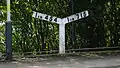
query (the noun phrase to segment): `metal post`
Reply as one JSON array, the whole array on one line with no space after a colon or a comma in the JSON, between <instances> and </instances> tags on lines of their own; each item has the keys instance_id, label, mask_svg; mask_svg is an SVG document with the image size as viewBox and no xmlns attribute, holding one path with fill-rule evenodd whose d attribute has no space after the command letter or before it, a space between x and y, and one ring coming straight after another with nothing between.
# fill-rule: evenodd
<instances>
[{"instance_id":1,"label":"metal post","mask_svg":"<svg viewBox=\"0 0 120 68\"><path fill-rule=\"evenodd\" d=\"M65 52L65 24L59 24L59 52L60 54L64 54Z\"/></svg>"},{"instance_id":2,"label":"metal post","mask_svg":"<svg viewBox=\"0 0 120 68\"><path fill-rule=\"evenodd\" d=\"M70 39L71 45L75 44L73 43L75 39L75 32L74 27L74 23L71 23L70 35ZM70 1L71 11L72 11L71 14L75 13L74 12L74 0L72 0Z\"/></svg>"},{"instance_id":3,"label":"metal post","mask_svg":"<svg viewBox=\"0 0 120 68\"><path fill-rule=\"evenodd\" d=\"M12 27L10 15L11 15L10 12L10 0L7 0L7 16L6 29L6 33L5 31L6 35L5 33L6 37L6 60L12 60Z\"/></svg>"}]
</instances>

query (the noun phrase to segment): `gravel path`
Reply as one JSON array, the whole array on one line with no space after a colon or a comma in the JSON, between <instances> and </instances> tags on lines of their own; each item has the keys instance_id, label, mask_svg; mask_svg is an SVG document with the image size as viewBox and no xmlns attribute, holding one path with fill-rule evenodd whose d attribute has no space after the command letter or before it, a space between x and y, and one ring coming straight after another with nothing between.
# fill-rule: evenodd
<instances>
[{"instance_id":1,"label":"gravel path","mask_svg":"<svg viewBox=\"0 0 120 68\"><path fill-rule=\"evenodd\" d=\"M29 58L22 58L21 61L4 62L0 62L0 68L120 68L120 56L108 57L104 57L92 58L94 57L88 58L89 57L85 58L87 57L71 56L73 57L56 57L40 58L31 58L33 59Z\"/></svg>"}]
</instances>

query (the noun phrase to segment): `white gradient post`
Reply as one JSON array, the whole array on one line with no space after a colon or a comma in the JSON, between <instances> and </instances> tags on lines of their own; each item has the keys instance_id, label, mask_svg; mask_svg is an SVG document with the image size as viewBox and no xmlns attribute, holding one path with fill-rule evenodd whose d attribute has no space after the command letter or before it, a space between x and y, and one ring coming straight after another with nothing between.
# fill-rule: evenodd
<instances>
[{"instance_id":1,"label":"white gradient post","mask_svg":"<svg viewBox=\"0 0 120 68\"><path fill-rule=\"evenodd\" d=\"M7 22L5 23L6 25L6 29L5 27L6 33L5 31L6 39L6 43L5 41L6 45L6 60L12 60L12 27L11 20L10 7L10 0L7 0Z\"/></svg>"},{"instance_id":2,"label":"white gradient post","mask_svg":"<svg viewBox=\"0 0 120 68\"><path fill-rule=\"evenodd\" d=\"M11 21L10 12L10 0L7 0L7 21Z\"/></svg>"},{"instance_id":3,"label":"white gradient post","mask_svg":"<svg viewBox=\"0 0 120 68\"><path fill-rule=\"evenodd\" d=\"M78 20L89 16L89 15L88 11L85 11L78 13L75 14L64 18L58 18L54 16L51 16L46 14L40 13L33 11L33 13L32 17L41 19L42 20L48 21L51 22L58 24L59 24L59 54L64 54L65 52L65 24Z\"/></svg>"}]
</instances>

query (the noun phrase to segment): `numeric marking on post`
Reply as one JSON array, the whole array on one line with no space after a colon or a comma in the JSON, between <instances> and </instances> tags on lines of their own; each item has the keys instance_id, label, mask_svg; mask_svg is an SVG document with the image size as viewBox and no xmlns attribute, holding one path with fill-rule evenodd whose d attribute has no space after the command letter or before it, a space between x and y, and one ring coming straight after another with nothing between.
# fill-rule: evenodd
<instances>
[{"instance_id":1,"label":"numeric marking on post","mask_svg":"<svg viewBox=\"0 0 120 68\"><path fill-rule=\"evenodd\" d=\"M52 21L53 19L52 15L49 19L49 21Z\"/></svg>"},{"instance_id":2,"label":"numeric marking on post","mask_svg":"<svg viewBox=\"0 0 120 68\"><path fill-rule=\"evenodd\" d=\"M77 18L78 20L79 18L79 14L76 14Z\"/></svg>"},{"instance_id":3,"label":"numeric marking on post","mask_svg":"<svg viewBox=\"0 0 120 68\"><path fill-rule=\"evenodd\" d=\"M86 17L90 15L89 14L88 11L85 11L78 13L75 14L62 19L60 18L59 18L45 14L40 13L33 11L33 17L38 18L42 20L47 20L45 21L53 22L58 24L65 23L63 24L68 23L75 21Z\"/></svg>"},{"instance_id":4,"label":"numeric marking on post","mask_svg":"<svg viewBox=\"0 0 120 68\"><path fill-rule=\"evenodd\" d=\"M45 16L45 19L48 20L48 16Z\"/></svg>"},{"instance_id":5,"label":"numeric marking on post","mask_svg":"<svg viewBox=\"0 0 120 68\"><path fill-rule=\"evenodd\" d=\"M84 12L77 13L73 15L66 17L66 21L67 19L66 23L68 23L81 19L86 17L89 16L88 11L82 11ZM64 19L65 21L65 18Z\"/></svg>"},{"instance_id":6,"label":"numeric marking on post","mask_svg":"<svg viewBox=\"0 0 120 68\"><path fill-rule=\"evenodd\" d=\"M59 24L61 24L59 23L63 21L61 20L63 19L59 18L52 16L40 13L36 12L33 12L32 18L33 17L38 18L42 20L47 20L45 21L53 22Z\"/></svg>"},{"instance_id":7,"label":"numeric marking on post","mask_svg":"<svg viewBox=\"0 0 120 68\"><path fill-rule=\"evenodd\" d=\"M55 18L54 21L57 22L57 18Z\"/></svg>"}]
</instances>

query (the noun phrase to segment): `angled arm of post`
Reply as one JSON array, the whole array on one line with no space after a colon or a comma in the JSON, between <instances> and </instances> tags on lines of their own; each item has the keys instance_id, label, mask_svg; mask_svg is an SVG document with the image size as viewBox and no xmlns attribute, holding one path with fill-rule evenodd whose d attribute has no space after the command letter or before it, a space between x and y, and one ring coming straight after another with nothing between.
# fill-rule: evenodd
<instances>
[{"instance_id":1,"label":"angled arm of post","mask_svg":"<svg viewBox=\"0 0 120 68\"><path fill-rule=\"evenodd\" d=\"M61 18L57 18L57 17L45 14L41 13L40 13L33 11L33 13L32 17L41 19L42 20L48 21L54 23L60 24L62 21L62 19Z\"/></svg>"},{"instance_id":2,"label":"angled arm of post","mask_svg":"<svg viewBox=\"0 0 120 68\"><path fill-rule=\"evenodd\" d=\"M41 19L42 20L43 20L55 23L60 24L64 24L68 23L81 19L89 16L89 15L88 11L85 11L78 13L75 14L61 19L62 18L57 18L57 17L45 14L41 13L40 13L33 11L33 13L32 17Z\"/></svg>"},{"instance_id":3,"label":"angled arm of post","mask_svg":"<svg viewBox=\"0 0 120 68\"><path fill-rule=\"evenodd\" d=\"M84 12L77 13L75 14L62 19L63 22L65 22L65 24L68 23L81 19L89 16L89 15L88 11L82 11Z\"/></svg>"}]
</instances>

